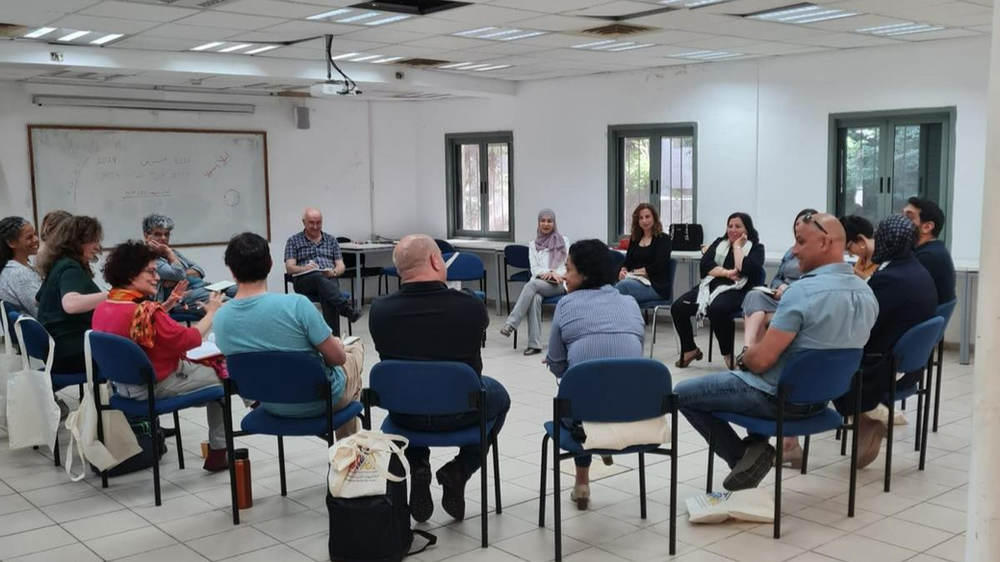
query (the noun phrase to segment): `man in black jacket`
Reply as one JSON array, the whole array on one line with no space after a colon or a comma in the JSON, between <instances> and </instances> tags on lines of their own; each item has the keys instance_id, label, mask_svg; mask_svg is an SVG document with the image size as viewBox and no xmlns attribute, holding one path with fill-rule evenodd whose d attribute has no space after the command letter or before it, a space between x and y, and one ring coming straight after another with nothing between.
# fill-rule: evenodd
<instances>
[{"instance_id":1,"label":"man in black jacket","mask_svg":"<svg viewBox=\"0 0 1000 562\"><path fill-rule=\"evenodd\" d=\"M938 239L945 223L945 215L941 208L932 201L912 196L902 211L917 227L917 238L914 251L917 260L927 269L934 281L938 297L938 304L949 302L956 299L956 273L952 258L945 244Z\"/></svg>"}]
</instances>

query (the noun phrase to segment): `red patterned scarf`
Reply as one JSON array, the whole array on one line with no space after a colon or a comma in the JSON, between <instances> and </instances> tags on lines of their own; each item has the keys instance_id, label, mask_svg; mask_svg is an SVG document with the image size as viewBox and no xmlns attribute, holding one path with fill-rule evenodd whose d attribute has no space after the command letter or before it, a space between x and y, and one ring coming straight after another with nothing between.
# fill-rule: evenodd
<instances>
[{"instance_id":1,"label":"red patterned scarf","mask_svg":"<svg viewBox=\"0 0 1000 562\"><path fill-rule=\"evenodd\" d=\"M160 303L146 299L144 295L136 291L126 289L114 288L109 293L108 299L112 301L125 302L132 302L137 304L129 329L129 338L141 346L147 348L152 348L155 341L156 330L153 318L156 312L163 309Z\"/></svg>"}]
</instances>

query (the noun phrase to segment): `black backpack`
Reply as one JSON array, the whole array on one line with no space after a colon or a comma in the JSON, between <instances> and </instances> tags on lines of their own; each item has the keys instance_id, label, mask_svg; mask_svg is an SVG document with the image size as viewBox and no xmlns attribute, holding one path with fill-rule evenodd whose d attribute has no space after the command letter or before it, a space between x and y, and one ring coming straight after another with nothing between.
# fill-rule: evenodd
<instances>
[{"instance_id":1,"label":"black backpack","mask_svg":"<svg viewBox=\"0 0 1000 562\"><path fill-rule=\"evenodd\" d=\"M701 250L701 246L704 242L704 234L702 225L698 224L671 224L669 231L673 250L686 251Z\"/></svg>"},{"instance_id":2,"label":"black backpack","mask_svg":"<svg viewBox=\"0 0 1000 562\"><path fill-rule=\"evenodd\" d=\"M387 481L386 494L354 498L334 498L328 490L326 500L330 523L329 553L332 562L398 562L409 554L416 554L437 542L435 536L420 530L412 530L408 499L407 480L399 482ZM394 454L389 463L389 472L398 476L406 476L402 464ZM414 534L418 534L429 541L419 550L410 552Z\"/></svg>"},{"instance_id":3,"label":"black backpack","mask_svg":"<svg viewBox=\"0 0 1000 562\"><path fill-rule=\"evenodd\" d=\"M158 427L155 438L152 431L152 425L147 418L130 418L129 423L138 443L142 449L141 453L129 458L107 471L108 477L116 477L152 467L167 451L166 439L162 428ZM100 474L99 470L91 464L91 470L96 474ZM157 452L154 458L154 451Z\"/></svg>"}]
</instances>

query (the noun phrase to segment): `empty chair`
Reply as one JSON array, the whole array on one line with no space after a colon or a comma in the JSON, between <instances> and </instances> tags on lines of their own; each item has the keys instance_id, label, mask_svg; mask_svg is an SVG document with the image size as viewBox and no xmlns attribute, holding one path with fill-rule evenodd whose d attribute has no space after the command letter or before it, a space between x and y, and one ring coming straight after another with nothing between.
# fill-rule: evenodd
<instances>
[{"instance_id":1,"label":"empty chair","mask_svg":"<svg viewBox=\"0 0 1000 562\"><path fill-rule=\"evenodd\" d=\"M941 393L945 331L957 304L957 298L951 301L940 304L937 308L937 316L941 317L945 320L942 328L942 332L937 345L936 354L936 358L932 356L930 367L936 368L935 378L934 401L933 423L932 430L937 433L938 428Z\"/></svg>"}]
</instances>

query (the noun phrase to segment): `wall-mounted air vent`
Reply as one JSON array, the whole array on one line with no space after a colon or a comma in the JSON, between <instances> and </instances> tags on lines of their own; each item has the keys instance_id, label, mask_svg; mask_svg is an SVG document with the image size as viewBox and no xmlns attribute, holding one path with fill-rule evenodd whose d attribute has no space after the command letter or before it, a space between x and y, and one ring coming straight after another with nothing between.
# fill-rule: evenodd
<instances>
[{"instance_id":1,"label":"wall-mounted air vent","mask_svg":"<svg viewBox=\"0 0 1000 562\"><path fill-rule=\"evenodd\" d=\"M355 8L414 15L428 15L466 6L470 4L468 2L441 0L387 0L383 1L372 1L364 2L349 6Z\"/></svg>"},{"instance_id":2,"label":"wall-mounted air vent","mask_svg":"<svg viewBox=\"0 0 1000 562\"><path fill-rule=\"evenodd\" d=\"M578 32L579 34L605 37L614 36L627 36L645 33L653 31L657 31L657 28L618 23L583 30Z\"/></svg>"},{"instance_id":3,"label":"wall-mounted air vent","mask_svg":"<svg viewBox=\"0 0 1000 562\"><path fill-rule=\"evenodd\" d=\"M449 63L450 61L422 58L410 58L397 61L393 64L408 66L418 68L429 68L438 67Z\"/></svg>"},{"instance_id":4,"label":"wall-mounted air vent","mask_svg":"<svg viewBox=\"0 0 1000 562\"><path fill-rule=\"evenodd\" d=\"M0 37L19 37L25 34L30 28L24 26L6 23L0 23Z\"/></svg>"}]
</instances>

